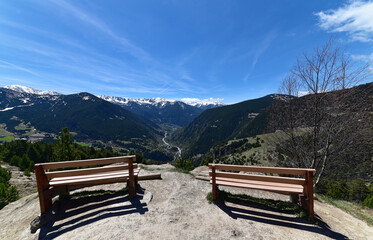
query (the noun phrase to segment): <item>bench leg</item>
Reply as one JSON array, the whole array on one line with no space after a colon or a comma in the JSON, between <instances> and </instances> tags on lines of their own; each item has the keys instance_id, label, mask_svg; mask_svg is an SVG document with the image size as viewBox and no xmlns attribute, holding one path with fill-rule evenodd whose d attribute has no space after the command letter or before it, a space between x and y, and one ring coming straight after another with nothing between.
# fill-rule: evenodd
<instances>
[{"instance_id":1,"label":"bench leg","mask_svg":"<svg viewBox=\"0 0 373 240\"><path fill-rule=\"evenodd\" d=\"M300 196L301 201L301 205L303 209L304 209L308 212L309 216L310 219L314 219L314 198L313 193L314 195L313 186L313 173L308 171L307 171L306 176L306 184L304 187L304 194Z\"/></svg>"},{"instance_id":2,"label":"bench leg","mask_svg":"<svg viewBox=\"0 0 373 240\"><path fill-rule=\"evenodd\" d=\"M212 171L212 197L213 201L216 201L217 199L218 191L219 191L218 187L216 183L216 169L215 164L213 164L211 165Z\"/></svg>"},{"instance_id":3,"label":"bench leg","mask_svg":"<svg viewBox=\"0 0 373 240\"><path fill-rule=\"evenodd\" d=\"M290 201L293 203L298 204L299 202L299 198L300 198L299 194L291 194L290 197Z\"/></svg>"},{"instance_id":4,"label":"bench leg","mask_svg":"<svg viewBox=\"0 0 373 240\"><path fill-rule=\"evenodd\" d=\"M127 185L129 189L129 198L134 198L136 194L135 185L135 180L136 178L134 174L133 163L133 161L136 159L129 159L128 162L128 167L129 175Z\"/></svg>"},{"instance_id":5,"label":"bench leg","mask_svg":"<svg viewBox=\"0 0 373 240\"><path fill-rule=\"evenodd\" d=\"M129 194L129 198L134 198L136 195L136 188L135 181L132 181L128 180L127 183L128 190Z\"/></svg>"},{"instance_id":6,"label":"bench leg","mask_svg":"<svg viewBox=\"0 0 373 240\"><path fill-rule=\"evenodd\" d=\"M306 203L307 210L309 214L310 219L314 219L314 200L313 191L311 191L310 190L309 195L308 195L306 200L307 204Z\"/></svg>"},{"instance_id":7,"label":"bench leg","mask_svg":"<svg viewBox=\"0 0 373 240\"><path fill-rule=\"evenodd\" d=\"M39 197L39 199L41 214L43 214L50 210L52 206L52 202L51 195L48 190L49 188L49 184L48 179L45 174L44 170L41 165L36 165L34 169L35 169L35 174L37 182L37 186Z\"/></svg>"},{"instance_id":8,"label":"bench leg","mask_svg":"<svg viewBox=\"0 0 373 240\"><path fill-rule=\"evenodd\" d=\"M307 171L306 178L307 176L307 198L308 210L310 218L311 219L315 218L314 217L314 198L313 193L314 195L313 186L313 173Z\"/></svg>"},{"instance_id":9,"label":"bench leg","mask_svg":"<svg viewBox=\"0 0 373 240\"><path fill-rule=\"evenodd\" d=\"M214 186L216 187L213 187L212 192L213 197L213 201L216 201L219 194L219 190L218 186Z\"/></svg>"},{"instance_id":10,"label":"bench leg","mask_svg":"<svg viewBox=\"0 0 373 240\"><path fill-rule=\"evenodd\" d=\"M41 211L41 214L44 214L45 213L52 208L52 200L50 196L44 196L40 198L39 199Z\"/></svg>"}]
</instances>

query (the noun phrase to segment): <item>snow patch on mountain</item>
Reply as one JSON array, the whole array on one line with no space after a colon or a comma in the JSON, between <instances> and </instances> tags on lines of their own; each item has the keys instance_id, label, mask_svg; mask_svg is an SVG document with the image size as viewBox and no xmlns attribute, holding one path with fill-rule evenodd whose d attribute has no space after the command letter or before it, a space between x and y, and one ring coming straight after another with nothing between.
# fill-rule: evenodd
<instances>
[{"instance_id":1,"label":"snow patch on mountain","mask_svg":"<svg viewBox=\"0 0 373 240\"><path fill-rule=\"evenodd\" d=\"M23 98L25 99L19 99L24 103L28 103L26 102L30 101L30 98Z\"/></svg>"},{"instance_id":2,"label":"snow patch on mountain","mask_svg":"<svg viewBox=\"0 0 373 240\"><path fill-rule=\"evenodd\" d=\"M42 91L34 89L33 88L19 85L11 85L3 87L17 92L24 93L39 95L61 95L61 94L56 92L50 91Z\"/></svg>"},{"instance_id":3,"label":"snow patch on mountain","mask_svg":"<svg viewBox=\"0 0 373 240\"><path fill-rule=\"evenodd\" d=\"M225 105L221 102L221 101L225 100L220 98L215 98L201 99L203 100L196 98L183 98L180 100L187 104L192 106L201 107L199 108L204 107L212 106L216 107Z\"/></svg>"},{"instance_id":4,"label":"snow patch on mountain","mask_svg":"<svg viewBox=\"0 0 373 240\"><path fill-rule=\"evenodd\" d=\"M287 101L291 98L287 95L281 94L271 94L270 97L275 100L282 101ZM294 98L294 96L290 97L293 98Z\"/></svg>"},{"instance_id":5,"label":"snow patch on mountain","mask_svg":"<svg viewBox=\"0 0 373 240\"><path fill-rule=\"evenodd\" d=\"M11 110L15 108L13 107L10 107L0 110L1 112Z\"/></svg>"}]
</instances>

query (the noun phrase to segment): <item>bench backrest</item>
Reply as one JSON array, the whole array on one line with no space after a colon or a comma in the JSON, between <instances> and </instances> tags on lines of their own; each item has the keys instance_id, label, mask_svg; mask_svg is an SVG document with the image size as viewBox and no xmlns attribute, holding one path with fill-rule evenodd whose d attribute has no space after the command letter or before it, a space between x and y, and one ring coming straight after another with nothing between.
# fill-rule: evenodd
<instances>
[{"instance_id":1,"label":"bench backrest","mask_svg":"<svg viewBox=\"0 0 373 240\"><path fill-rule=\"evenodd\" d=\"M315 169L297 168L291 168L273 167L253 166L236 165L222 164L209 164L210 169L214 165L216 170L241 171L250 172L270 173L279 174L300 175L306 175L308 171L309 172L312 172L314 175L316 171Z\"/></svg>"},{"instance_id":2,"label":"bench backrest","mask_svg":"<svg viewBox=\"0 0 373 240\"><path fill-rule=\"evenodd\" d=\"M61 177L74 176L86 175L98 173L110 172L115 171L126 170L131 168L133 169L137 168L137 164L133 164L136 160L135 154L130 156L125 156L105 158L98 159L80 160L60 162L56 162L36 164L35 167L42 167L44 171L46 170L68 168L87 167L98 166L102 167L79 169L45 172L47 178ZM129 163L126 165L104 166L105 165L114 164L116 163Z\"/></svg>"},{"instance_id":3,"label":"bench backrest","mask_svg":"<svg viewBox=\"0 0 373 240\"><path fill-rule=\"evenodd\" d=\"M306 179L300 178L281 177L277 176L257 175L252 175L248 174L225 172L217 171L215 170L236 171L252 172L265 173L282 174L293 175L303 175L307 176L315 174L315 169L291 168L270 167L252 166L235 165L221 164L209 164L209 168L213 169L209 174L216 177L227 178L241 179L259 181L283 183L302 185L306 185L307 183Z\"/></svg>"}]
</instances>

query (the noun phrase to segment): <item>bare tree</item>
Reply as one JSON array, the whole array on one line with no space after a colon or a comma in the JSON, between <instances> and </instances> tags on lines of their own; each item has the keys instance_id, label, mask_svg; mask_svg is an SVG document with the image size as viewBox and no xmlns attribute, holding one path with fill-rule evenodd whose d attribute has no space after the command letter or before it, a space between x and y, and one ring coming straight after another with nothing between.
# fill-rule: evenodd
<instances>
[{"instance_id":1,"label":"bare tree","mask_svg":"<svg viewBox=\"0 0 373 240\"><path fill-rule=\"evenodd\" d=\"M367 125L367 114L372 113L372 87L368 88L354 87L369 76L368 65L359 65L348 57L341 48L335 47L332 39L320 48L316 48L313 54L304 54L298 59L294 68L283 80L280 88L280 92L284 98L275 108L275 117L271 119L277 129L282 129L283 133L277 135L277 143L282 142L277 146L281 157L285 157L290 165L317 169L316 185L323 175L327 166L340 157L343 152L348 151L360 141L360 137Z\"/></svg>"}]
</instances>

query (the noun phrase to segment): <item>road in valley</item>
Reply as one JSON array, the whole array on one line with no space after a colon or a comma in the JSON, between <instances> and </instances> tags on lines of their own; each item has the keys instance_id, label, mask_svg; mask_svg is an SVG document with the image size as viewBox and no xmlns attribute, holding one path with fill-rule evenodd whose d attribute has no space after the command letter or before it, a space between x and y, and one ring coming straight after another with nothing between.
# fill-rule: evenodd
<instances>
[{"instance_id":1,"label":"road in valley","mask_svg":"<svg viewBox=\"0 0 373 240\"><path fill-rule=\"evenodd\" d=\"M182 152L180 148L177 146L173 146L166 142L166 140L165 140L167 136L167 132L166 130L165 135L162 139L163 143L165 144L166 148L171 149L172 147L176 147L178 150L176 157L176 158L180 157Z\"/></svg>"}]
</instances>

